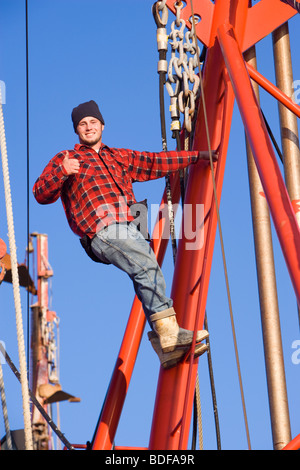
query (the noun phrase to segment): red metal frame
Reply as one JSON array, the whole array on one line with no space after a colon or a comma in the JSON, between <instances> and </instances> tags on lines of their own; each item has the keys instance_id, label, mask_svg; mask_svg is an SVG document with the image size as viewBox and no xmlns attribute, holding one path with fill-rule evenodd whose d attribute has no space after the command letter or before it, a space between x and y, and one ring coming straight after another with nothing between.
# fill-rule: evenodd
<instances>
[{"instance_id":1,"label":"red metal frame","mask_svg":"<svg viewBox=\"0 0 300 470\"><path fill-rule=\"evenodd\" d=\"M299 450L300 448L300 434L299 434L289 443L281 450Z\"/></svg>"},{"instance_id":2,"label":"red metal frame","mask_svg":"<svg viewBox=\"0 0 300 470\"><path fill-rule=\"evenodd\" d=\"M288 193L280 170L275 155L261 112L253 91L244 61L236 40L233 28L229 25L221 25L218 31L219 39L240 111L251 147L273 220L294 288L298 302L300 306L300 272L299 268L300 256L300 231Z\"/></svg>"},{"instance_id":3,"label":"red metal frame","mask_svg":"<svg viewBox=\"0 0 300 470\"><path fill-rule=\"evenodd\" d=\"M246 64L248 71L250 77L259 85L268 92L275 98L284 105L298 117L300 118L300 107L290 98L286 95L255 69L249 64Z\"/></svg>"},{"instance_id":4,"label":"red metal frame","mask_svg":"<svg viewBox=\"0 0 300 470\"><path fill-rule=\"evenodd\" d=\"M220 202L234 102L236 98L261 179L298 301L300 306L300 233L291 202L288 196L260 110L253 93L249 75L274 96L299 116L300 108L261 75L245 64L242 53L297 13L281 0L262 0L250 8L248 0L215 0L214 4L209 0L194 0L194 13L202 18L196 26L196 33L199 40L207 46L207 52L203 80L210 143L212 149L219 149L219 157L214 169L218 204ZM210 168L196 165L190 171L185 200L187 204L205 204L204 245L195 251L187 249L189 241L183 237L179 242L172 289L172 296L179 323L184 327L195 330L202 327L205 311L217 223L217 216ZM160 369L149 447L154 450L186 449L188 440L198 361L192 359L168 370ZM144 320L141 307L135 299L126 331L102 413L93 439L93 449L111 449L144 327ZM208 145L202 100L201 100L195 131L194 149L207 150ZM165 251L165 240L159 240L153 248L161 264ZM191 1L187 0L182 15L187 22L192 16ZM174 0L167 0L167 7L175 13ZM178 195L178 181L175 186Z\"/></svg>"}]
</instances>

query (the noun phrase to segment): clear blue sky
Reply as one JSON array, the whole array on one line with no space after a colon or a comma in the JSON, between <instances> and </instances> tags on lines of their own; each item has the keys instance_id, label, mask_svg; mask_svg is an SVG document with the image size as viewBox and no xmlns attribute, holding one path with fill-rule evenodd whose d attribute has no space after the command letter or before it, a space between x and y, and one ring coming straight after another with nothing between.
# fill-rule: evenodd
<instances>
[{"instance_id":1,"label":"clear blue sky","mask_svg":"<svg viewBox=\"0 0 300 470\"><path fill-rule=\"evenodd\" d=\"M72 108L82 101L96 99L107 123L103 139L108 145L151 151L161 150L160 125L159 121L156 28L151 11L153 0L106 1L88 0L29 0L29 69L30 191L36 179L50 159L59 151L73 147L77 140L72 127L70 116ZM129 279L112 267L99 266L85 256L76 237L69 229L60 201L48 206L39 206L30 193L30 231L49 234L49 261L54 271L51 308L60 317L60 380L63 390L81 398L81 403L60 405L61 429L71 443L84 443L92 438L116 359L133 300L133 289ZM252 449L272 449L272 444L255 265L244 134L239 112L235 108L221 206L221 217ZM18 259L23 263L27 238L26 99L25 0L0 0L0 79L6 83L6 102L4 112L14 211ZM222 444L223 449L247 449L222 261L217 234L207 306ZM131 446L148 446L159 367L158 359L152 350L145 333L116 438L116 445ZM295 298L277 240L274 236L279 301L292 433L293 437L300 433L300 365L292 362L293 342L299 340L299 328ZM17 341L12 286L3 283L0 288L0 336L13 360L18 365ZM217 449L206 357L199 364L205 449ZM8 366L3 365L11 430L23 427L20 387ZM258 45L258 68L275 83L271 38L267 38ZM137 199L148 198L148 203L160 203L165 180L135 185ZM279 143L280 142L277 114L277 103L263 92L261 98L262 107ZM300 79L300 65L298 53L300 19L297 15L290 23L295 80ZM8 245L3 183L0 179L0 236ZM169 293L172 285L173 260L169 248L163 266ZM27 294L22 290L22 306L26 339L27 335ZM175 143L169 136L168 149L175 149ZM0 436L5 433L1 417Z\"/></svg>"}]
</instances>

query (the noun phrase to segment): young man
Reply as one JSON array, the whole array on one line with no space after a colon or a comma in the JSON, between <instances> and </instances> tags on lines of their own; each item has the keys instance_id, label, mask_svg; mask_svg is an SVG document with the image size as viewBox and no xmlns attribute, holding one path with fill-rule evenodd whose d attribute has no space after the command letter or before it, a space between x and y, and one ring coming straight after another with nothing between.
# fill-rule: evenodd
<instances>
[{"instance_id":1,"label":"young man","mask_svg":"<svg viewBox=\"0 0 300 470\"><path fill-rule=\"evenodd\" d=\"M153 347L157 353L164 368L173 366L184 357L192 342L194 332L183 329L178 326L172 300L166 296L164 278L153 251L135 224L135 218L131 209L136 202L132 187L133 181L146 181L162 177L203 159L203 164L207 164L207 153L191 152L141 152L123 149L110 148L102 143L102 134L105 122L95 101L90 101L81 104L72 110L73 127L79 138L79 144L75 145L74 150L62 151L52 158L33 187L34 196L40 204L54 203L60 196L70 226L73 232L79 236L86 250L95 261L114 265L128 274L132 280L136 294L142 303L146 317L153 331L148 335ZM206 349L206 345L199 343L209 335L204 329L197 332L195 356L199 355Z\"/></svg>"}]
</instances>

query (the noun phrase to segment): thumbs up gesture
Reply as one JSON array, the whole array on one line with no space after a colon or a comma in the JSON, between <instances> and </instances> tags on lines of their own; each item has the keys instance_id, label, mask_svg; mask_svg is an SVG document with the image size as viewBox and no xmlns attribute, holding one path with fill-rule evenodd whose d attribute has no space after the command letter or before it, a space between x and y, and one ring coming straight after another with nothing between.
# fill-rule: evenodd
<instances>
[{"instance_id":1,"label":"thumbs up gesture","mask_svg":"<svg viewBox=\"0 0 300 470\"><path fill-rule=\"evenodd\" d=\"M64 169L68 176L75 174L77 174L79 171L80 165L79 161L75 158L69 158L69 153L67 150L65 154L66 155L62 163Z\"/></svg>"}]
</instances>

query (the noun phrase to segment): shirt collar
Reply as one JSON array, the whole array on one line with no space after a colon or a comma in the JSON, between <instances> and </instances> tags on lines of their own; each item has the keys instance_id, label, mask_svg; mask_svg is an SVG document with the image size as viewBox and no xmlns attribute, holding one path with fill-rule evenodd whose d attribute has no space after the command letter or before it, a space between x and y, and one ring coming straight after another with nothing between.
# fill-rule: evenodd
<instances>
[{"instance_id":1,"label":"shirt collar","mask_svg":"<svg viewBox=\"0 0 300 470\"><path fill-rule=\"evenodd\" d=\"M83 144L77 143L76 143L74 147L74 149L78 151L79 150L89 149L93 150L94 149L90 149L92 148ZM101 143L101 146L99 150L100 152L100 150L109 149L109 147L105 144Z\"/></svg>"}]
</instances>

